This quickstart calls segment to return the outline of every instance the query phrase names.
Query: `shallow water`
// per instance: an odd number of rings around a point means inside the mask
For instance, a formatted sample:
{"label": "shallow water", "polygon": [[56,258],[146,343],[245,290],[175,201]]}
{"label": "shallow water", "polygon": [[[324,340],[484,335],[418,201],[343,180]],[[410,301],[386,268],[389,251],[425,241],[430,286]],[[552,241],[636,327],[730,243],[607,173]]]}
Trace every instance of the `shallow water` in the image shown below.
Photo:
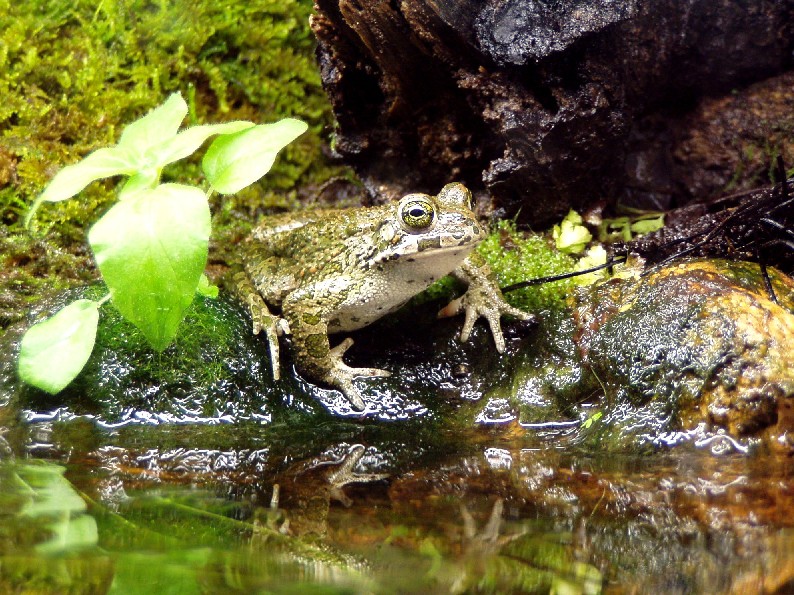
{"label": "shallow water", "polygon": [[561,435],[539,436],[514,424],[493,424],[462,432],[435,427],[427,420],[405,425],[323,421],[314,426],[274,427],[279,424],[134,424],[109,430],[79,416],[65,421],[15,421],[5,417],[0,448],[0,592],[147,593],[359,592],[720,593],[791,592],[794,588],[794,470],[789,459],[768,453],[720,454],[690,445],[639,456],[582,451]]}

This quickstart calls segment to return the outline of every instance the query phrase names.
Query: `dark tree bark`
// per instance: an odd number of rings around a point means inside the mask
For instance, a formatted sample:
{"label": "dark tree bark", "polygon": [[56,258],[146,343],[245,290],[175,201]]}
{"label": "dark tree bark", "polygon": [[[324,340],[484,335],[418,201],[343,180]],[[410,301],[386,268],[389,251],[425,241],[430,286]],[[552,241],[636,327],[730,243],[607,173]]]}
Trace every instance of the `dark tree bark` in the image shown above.
{"label": "dark tree bark", "polygon": [[[487,191],[502,214],[517,213],[531,222],[544,223],[563,214],[570,206],[580,207],[597,200],[626,198],[637,183],[637,160],[671,134],[665,124],[649,126],[655,115],[683,117],[703,97],[723,94],[794,67],[794,0],[545,0],[315,0],[316,15],[312,18],[324,83],[339,122],[335,149],[355,167],[374,197],[392,198],[408,191],[437,191],[446,181],[461,180],[483,195]],[[650,171],[651,199],[672,206],[686,197],[667,172]]]}

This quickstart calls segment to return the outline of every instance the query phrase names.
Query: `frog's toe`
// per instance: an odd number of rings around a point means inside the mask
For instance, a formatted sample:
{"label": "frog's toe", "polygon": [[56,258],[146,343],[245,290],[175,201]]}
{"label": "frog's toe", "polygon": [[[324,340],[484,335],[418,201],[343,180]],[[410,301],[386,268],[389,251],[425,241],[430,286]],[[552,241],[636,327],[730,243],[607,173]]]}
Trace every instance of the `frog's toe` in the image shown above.
{"label": "frog's toe", "polygon": [[505,342],[500,322],[500,314],[491,311],[483,314],[489,325],[496,349],[498,353],[503,353],[505,349]]}
{"label": "frog's toe", "polygon": [[273,377],[276,381],[280,379],[280,357],[279,334],[278,321],[271,316],[261,318],[258,330],[255,322],[255,334],[263,330],[265,333],[269,348]]}
{"label": "frog's toe", "polygon": [[474,326],[480,315],[480,314],[476,308],[469,306],[465,310],[465,314],[464,323],[460,333],[460,341],[465,343],[469,339]]}
{"label": "frog's toe", "polygon": [[271,333],[270,330],[267,330],[267,338],[269,343],[269,347],[272,370],[274,380],[280,380],[280,349],[278,337],[275,333]]}
{"label": "frog's toe", "polygon": [[335,347],[330,350],[329,354],[332,360],[332,367],[324,380],[341,391],[355,410],[360,411],[365,410],[365,403],[360,393],[353,383],[353,377],[387,377],[391,375],[388,371],[376,368],[356,368],[348,366],[342,359],[343,354],[353,345],[353,340],[348,337]]}
{"label": "frog's toe", "polygon": [[363,411],[366,407],[365,403],[360,393],[353,384],[350,376],[336,376],[336,380],[331,382],[335,387],[339,389],[348,401],[353,409],[357,411]]}
{"label": "frog's toe", "polygon": [[506,304],[504,304],[501,309],[501,314],[506,314],[510,315],[519,320],[524,321],[532,321],[536,319],[535,315],[524,311]]}

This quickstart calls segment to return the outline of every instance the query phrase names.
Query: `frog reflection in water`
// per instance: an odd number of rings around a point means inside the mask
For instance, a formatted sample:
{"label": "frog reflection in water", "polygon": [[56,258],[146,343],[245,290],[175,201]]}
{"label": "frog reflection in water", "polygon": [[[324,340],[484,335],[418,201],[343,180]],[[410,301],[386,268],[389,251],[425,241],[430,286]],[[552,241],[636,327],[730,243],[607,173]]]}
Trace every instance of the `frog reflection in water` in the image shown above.
{"label": "frog reflection in water", "polygon": [[270,348],[274,377],[279,378],[279,334],[292,334],[296,369],[308,378],[339,389],[357,411],[366,407],[352,380],[355,376],[386,377],[390,372],[374,368],[351,368],[341,358],[354,342],[350,337],[331,348],[328,334],[357,330],[394,311],[443,276],[451,274],[469,285],[467,292],[444,308],[438,316],[451,316],[464,310],[465,319],[459,339],[467,341],[476,320],[482,316],[488,321],[497,350],[503,353],[505,345],[499,318],[506,313],[522,320],[531,320],[533,316],[507,305],[486,263],[473,250],[487,233],[472,211],[472,194],[461,183],[447,184],[437,196],[415,193],[389,204],[367,208],[321,210],[270,217],[251,233],[243,246],[244,271],[235,277],[238,292],[252,313],[254,334],[265,331]]}

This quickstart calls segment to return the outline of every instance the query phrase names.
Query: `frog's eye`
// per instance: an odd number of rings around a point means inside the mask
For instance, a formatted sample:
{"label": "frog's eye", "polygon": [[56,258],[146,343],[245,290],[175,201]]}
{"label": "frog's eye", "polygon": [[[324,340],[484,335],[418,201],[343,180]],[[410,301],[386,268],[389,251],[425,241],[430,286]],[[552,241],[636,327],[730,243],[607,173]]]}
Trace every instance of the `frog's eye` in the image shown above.
{"label": "frog's eye", "polygon": [[431,226],[434,221],[435,215],[435,208],[432,202],[426,198],[422,197],[409,197],[404,200],[400,206],[400,217],[403,224],[410,230],[418,231],[423,230]]}

